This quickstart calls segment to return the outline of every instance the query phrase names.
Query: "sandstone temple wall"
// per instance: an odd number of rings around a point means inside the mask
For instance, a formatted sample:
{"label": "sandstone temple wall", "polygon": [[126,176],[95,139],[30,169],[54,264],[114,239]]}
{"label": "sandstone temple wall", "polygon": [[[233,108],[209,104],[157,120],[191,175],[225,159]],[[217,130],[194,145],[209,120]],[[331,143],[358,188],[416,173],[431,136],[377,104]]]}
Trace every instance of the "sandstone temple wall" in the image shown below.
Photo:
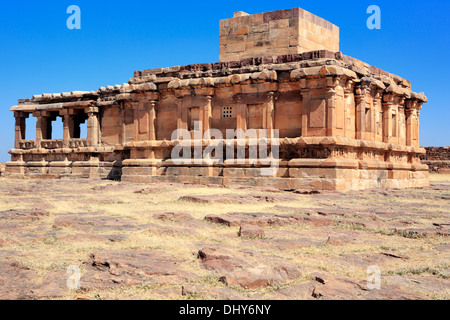
{"label": "sandstone temple wall", "polygon": [[[15,148],[10,150],[11,158],[6,167],[6,175],[10,177],[75,177],[119,179],[137,182],[176,182],[229,185],[271,186],[282,189],[357,190],[376,188],[407,188],[429,185],[428,167],[419,161],[426,151],[419,147],[420,110],[427,99],[424,94],[413,92],[409,81],[336,51],[319,50],[300,53],[242,58],[237,60],[136,71],[131,79],[122,85],[102,87],[95,91],[35,95],[30,99],[20,99],[18,105],[11,108],[15,117]],[[181,142],[172,138],[173,131],[183,129],[196,138],[196,122],[202,122],[201,134],[216,128],[226,137],[226,129],[241,130],[256,129],[279,130],[279,156],[275,161],[279,169],[269,176],[262,173],[268,165],[261,159],[250,159],[250,141],[245,142],[244,153],[248,156],[243,163],[236,161],[237,149],[228,154],[224,148],[225,161],[213,164],[195,159],[196,141],[188,147],[194,151],[187,163],[178,164],[171,157],[171,152]],[[63,139],[52,139],[52,123],[56,121],[62,121],[64,130]],[[26,135],[26,121],[36,121],[36,139],[29,140]],[[283,19],[296,10],[270,13],[268,20]],[[214,145],[214,140],[206,139],[200,143],[200,153]],[[275,137],[268,135],[268,150],[273,151],[277,144]],[[87,137],[80,137],[80,126],[87,123]],[[238,141],[232,136],[225,143],[235,146]],[[335,30],[318,18],[316,23]],[[251,19],[257,19],[251,15],[234,19]]]}

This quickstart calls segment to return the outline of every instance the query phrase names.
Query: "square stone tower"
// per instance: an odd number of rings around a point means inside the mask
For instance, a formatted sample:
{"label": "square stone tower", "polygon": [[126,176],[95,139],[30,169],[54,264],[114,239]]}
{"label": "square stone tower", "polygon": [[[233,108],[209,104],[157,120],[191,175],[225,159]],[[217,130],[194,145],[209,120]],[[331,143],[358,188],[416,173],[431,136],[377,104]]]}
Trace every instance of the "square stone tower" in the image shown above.
{"label": "square stone tower", "polygon": [[247,58],[280,55],[295,54],[318,50],[328,50],[334,52],[339,52],[339,28],[331,23],[300,8],[276,11],[251,15],[244,12],[239,12],[235,13],[233,18],[222,20],[220,22],[220,61],[224,62],[241,60]]}

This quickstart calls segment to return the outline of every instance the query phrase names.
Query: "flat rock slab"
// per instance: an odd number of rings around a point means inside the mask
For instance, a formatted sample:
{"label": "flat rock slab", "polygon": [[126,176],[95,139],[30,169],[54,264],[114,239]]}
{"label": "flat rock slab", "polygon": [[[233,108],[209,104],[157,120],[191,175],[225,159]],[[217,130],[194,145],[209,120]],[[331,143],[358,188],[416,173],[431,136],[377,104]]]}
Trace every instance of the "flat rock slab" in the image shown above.
{"label": "flat rock slab", "polygon": [[359,280],[344,276],[338,276],[328,273],[322,272],[313,274],[312,277],[316,283],[312,292],[312,297],[316,299],[327,300],[399,300],[428,300],[428,297],[406,291],[394,286],[386,285],[381,286],[380,290],[369,290],[367,286],[367,281],[359,281]]}
{"label": "flat rock slab", "polygon": [[185,271],[180,268],[182,261],[156,250],[112,250],[108,251],[102,251],[91,254],[89,259],[86,263],[86,271],[81,280],[81,287],[87,290],[92,289],[104,289],[125,286],[139,285],[145,283],[177,283],[189,280],[193,280],[198,277]]}
{"label": "flat rock slab", "polygon": [[153,215],[154,218],[165,221],[185,221],[194,220],[194,218],[189,214],[185,212],[166,212],[162,213],[157,213]]}
{"label": "flat rock slab", "polygon": [[242,224],[238,233],[238,236],[244,238],[260,238],[265,237],[265,232],[263,228],[256,225],[246,224]]}
{"label": "flat rock slab", "polygon": [[149,225],[140,225],[133,220],[129,219],[122,218],[118,218],[107,216],[86,216],[75,214],[61,216],[55,219],[53,226],[55,228],[70,228],[86,232],[97,231],[136,231],[148,229]]}
{"label": "flat rock slab", "polygon": [[416,291],[437,292],[444,292],[450,290],[450,280],[434,277],[429,276],[409,275],[403,276],[397,275],[392,276],[386,276],[382,278],[389,284],[399,286],[403,288],[412,290]]}
{"label": "flat rock slab", "polygon": [[181,201],[185,201],[197,203],[206,203],[211,204],[218,203],[216,204],[223,203],[247,204],[263,202],[265,203],[284,202],[288,202],[298,200],[298,198],[292,195],[286,194],[276,194],[266,195],[262,194],[248,195],[223,194],[221,195],[206,195],[184,196],[178,199]]}
{"label": "flat rock slab", "polygon": [[68,279],[72,274],[61,270],[59,271],[54,271],[46,274],[41,284],[34,289],[33,293],[36,299],[53,299],[61,297],[68,293],[70,290],[67,285]]}
{"label": "flat rock slab", "polygon": [[187,297],[192,296],[196,298],[200,296],[204,299],[227,300],[245,300],[245,296],[244,296],[237,291],[227,288],[211,288],[204,285],[196,284],[188,284],[182,286],[181,295]]}
{"label": "flat rock slab", "polygon": [[1,211],[0,214],[0,219],[3,220],[12,220],[29,221],[33,221],[41,219],[43,217],[47,217],[49,216],[49,212],[45,210],[34,208],[36,209],[13,209],[5,211]]}
{"label": "flat rock slab", "polygon": [[30,300],[46,298],[57,298],[66,294],[69,290],[67,286],[67,280],[69,275],[64,271],[54,271],[46,274],[42,280],[38,282],[37,272],[16,261],[0,261],[0,300]]}
{"label": "flat rock slab", "polygon": [[302,268],[288,261],[279,258],[266,256],[252,251],[236,251],[220,248],[206,248],[198,251],[198,256],[203,266],[207,269],[216,271],[220,276],[219,280],[228,286],[233,287],[240,287],[246,289],[252,289],[265,288],[272,284],[280,284],[301,276]]}
{"label": "flat rock slab", "polygon": [[310,247],[319,247],[325,244],[322,242],[305,238],[299,238],[297,239],[277,239],[269,240],[265,239],[260,241],[256,246],[259,248],[269,249],[276,250],[287,250],[303,248]]}
{"label": "flat rock slab", "polygon": [[298,214],[311,215],[317,214],[320,210],[319,208],[315,209],[307,208],[300,208],[287,206],[279,205],[275,205],[273,208],[276,210],[284,212],[293,213]]}
{"label": "flat rock slab", "polygon": [[408,259],[408,257],[404,255],[389,253],[391,252],[384,252],[380,253],[361,253],[342,254],[337,257],[335,257],[333,261],[336,265],[340,265],[344,267],[349,267],[358,268],[364,270],[373,265],[380,265],[386,262],[391,261],[404,261]]}
{"label": "flat rock slab", "polygon": [[136,194],[140,194],[144,195],[158,193],[164,192],[170,189],[158,187],[148,187],[150,188],[140,189],[133,192]]}
{"label": "flat rock slab", "polygon": [[0,261],[0,300],[28,300],[34,298],[33,290],[36,285],[32,282],[36,276],[36,272],[16,261]]}
{"label": "flat rock slab", "polygon": [[[316,229],[301,230],[296,232],[299,238],[303,237],[308,239],[311,241],[320,241],[323,245],[336,246],[342,246],[347,244],[358,243],[362,241],[361,238],[366,234],[365,232],[350,230],[343,230],[327,228],[320,228]],[[363,240],[365,244],[368,240]]]}
{"label": "flat rock slab", "polygon": [[[292,271],[288,271],[283,267],[274,267],[260,266],[258,267],[251,267],[243,269],[238,269],[221,276],[219,280],[225,284],[230,287],[240,287],[246,289],[254,289],[263,288],[267,287],[272,284],[281,284],[292,278],[289,277],[292,275]],[[300,277],[300,272],[295,275]]]}
{"label": "flat rock slab", "polygon": [[209,222],[229,226],[240,226],[244,224],[253,224],[261,227],[278,225],[277,226],[297,225],[302,224],[309,224],[315,226],[330,226],[334,224],[332,218],[297,215],[284,215],[268,213],[229,213],[225,215],[209,215],[205,217],[205,220]]}
{"label": "flat rock slab", "polygon": [[58,239],[62,241],[73,242],[89,242],[93,241],[104,242],[120,242],[124,241],[129,238],[128,237],[127,235],[104,235],[100,234],[84,233],[79,233],[81,234],[71,235],[67,235],[58,237]]}
{"label": "flat rock slab", "polygon": [[158,225],[154,224],[148,226],[150,227],[146,230],[152,234],[158,235],[181,236],[194,236],[198,234],[198,231],[199,227],[204,227],[204,225],[200,226],[196,223],[198,221],[192,221],[195,223],[191,224],[165,226]]}

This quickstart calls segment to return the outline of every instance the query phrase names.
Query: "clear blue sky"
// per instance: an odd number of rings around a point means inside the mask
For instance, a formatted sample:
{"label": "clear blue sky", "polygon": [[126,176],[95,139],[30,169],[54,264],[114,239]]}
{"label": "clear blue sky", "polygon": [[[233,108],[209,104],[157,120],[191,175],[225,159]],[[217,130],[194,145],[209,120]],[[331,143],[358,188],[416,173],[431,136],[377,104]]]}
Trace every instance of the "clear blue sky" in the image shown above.
{"label": "clear blue sky", "polygon": [[[326,0],[270,1],[174,1],[86,1],[82,0],[20,1],[1,1],[0,8],[0,162],[9,161],[8,150],[14,146],[14,118],[9,108],[17,103],[18,98],[30,98],[33,94],[50,93],[79,90],[95,90],[104,85],[122,84],[132,77],[134,70],[218,61],[219,49],[219,20],[231,17],[235,11],[255,13],[300,7],[328,20],[341,27],[341,48],[342,52],[412,81],[414,91],[425,92],[430,102],[423,106],[421,120],[421,145],[450,146],[450,105],[449,100],[450,86],[449,76],[450,30],[449,26],[450,0],[431,0],[427,1],[411,0],[390,1],[380,0],[330,1]],[[382,30],[370,30],[366,27],[367,7],[374,4],[382,9]],[[69,5],[78,5],[81,9],[81,30],[68,30],[66,26],[67,15],[66,10]]]}

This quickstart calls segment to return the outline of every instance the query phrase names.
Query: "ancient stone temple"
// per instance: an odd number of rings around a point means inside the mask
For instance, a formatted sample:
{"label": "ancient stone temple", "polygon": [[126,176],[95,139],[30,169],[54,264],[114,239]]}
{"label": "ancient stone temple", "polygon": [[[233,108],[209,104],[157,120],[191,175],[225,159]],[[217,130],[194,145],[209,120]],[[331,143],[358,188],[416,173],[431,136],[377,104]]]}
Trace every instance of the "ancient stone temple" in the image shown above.
{"label": "ancient stone temple", "polygon": [[[220,21],[220,62],[137,71],[127,84],[103,87],[96,91],[36,95],[29,99],[19,100],[18,105],[11,108],[15,118],[15,147],[10,152],[12,160],[7,163],[7,175],[11,177],[63,177],[108,178],[139,182],[159,182],[163,181],[227,185],[271,186],[282,189],[355,190],[384,187],[393,188],[419,187],[428,185],[428,167],[419,161],[425,150],[419,147],[419,118],[422,104],[428,101],[423,93],[413,93],[409,81],[339,52],[339,27],[300,8],[250,15],[239,11],[233,18]],[[180,141],[171,139],[175,129],[183,129],[192,132],[197,121],[202,121],[202,133],[214,128],[224,133],[228,129],[258,129],[279,130],[278,170],[271,176],[261,175],[261,162],[240,163],[228,157],[221,163],[196,162],[177,164],[171,157],[172,150]],[[63,121],[63,139],[52,140],[52,124],[56,121]],[[25,134],[27,120],[36,121],[36,139],[28,140]],[[87,137],[80,137],[80,125],[87,122]],[[199,147],[206,148],[213,140],[204,140]],[[269,135],[269,148],[276,144]]]}

